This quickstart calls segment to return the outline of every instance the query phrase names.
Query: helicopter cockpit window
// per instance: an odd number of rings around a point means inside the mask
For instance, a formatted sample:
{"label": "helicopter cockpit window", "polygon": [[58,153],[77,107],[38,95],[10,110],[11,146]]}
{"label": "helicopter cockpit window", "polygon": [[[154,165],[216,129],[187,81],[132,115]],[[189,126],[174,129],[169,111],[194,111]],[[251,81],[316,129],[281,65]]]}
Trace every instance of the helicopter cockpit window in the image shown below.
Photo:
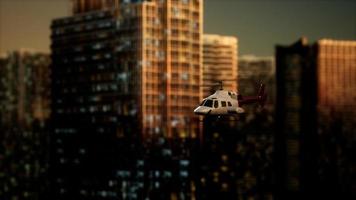
{"label": "helicopter cockpit window", "polygon": [[203,100],[201,104],[200,105],[200,106],[204,106],[202,105],[204,104],[206,100]]}
{"label": "helicopter cockpit window", "polygon": [[222,107],[226,107],[226,101],[221,101],[221,105]]}
{"label": "helicopter cockpit window", "polygon": [[212,107],[213,101],[209,99],[204,102],[204,106],[208,107]]}
{"label": "helicopter cockpit window", "polygon": [[218,101],[216,99],[214,102],[214,107],[217,108],[218,108]]}
{"label": "helicopter cockpit window", "polygon": [[228,106],[231,107],[232,106],[231,102],[228,102]]}

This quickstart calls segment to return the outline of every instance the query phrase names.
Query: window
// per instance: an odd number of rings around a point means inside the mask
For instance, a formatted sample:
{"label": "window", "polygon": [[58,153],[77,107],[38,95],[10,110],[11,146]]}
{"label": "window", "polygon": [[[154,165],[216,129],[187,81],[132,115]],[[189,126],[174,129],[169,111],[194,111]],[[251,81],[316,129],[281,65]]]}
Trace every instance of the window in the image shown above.
{"label": "window", "polygon": [[218,108],[218,101],[216,99],[214,102],[214,107],[217,108]]}
{"label": "window", "polygon": [[228,106],[231,107],[232,106],[231,102],[228,102]]}
{"label": "window", "polygon": [[213,101],[211,100],[206,100],[204,104],[204,106],[208,107],[212,107]]}
{"label": "window", "polygon": [[226,101],[222,101],[221,103],[222,107],[226,107]]}

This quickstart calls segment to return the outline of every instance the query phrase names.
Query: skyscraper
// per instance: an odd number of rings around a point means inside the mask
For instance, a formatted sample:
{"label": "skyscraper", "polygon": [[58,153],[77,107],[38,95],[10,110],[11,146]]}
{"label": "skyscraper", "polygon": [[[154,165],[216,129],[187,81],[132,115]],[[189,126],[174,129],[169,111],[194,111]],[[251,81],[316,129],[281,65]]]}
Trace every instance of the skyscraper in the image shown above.
{"label": "skyscraper", "polygon": [[[65,62],[70,62],[71,57],[60,57],[63,52],[62,47],[69,48],[77,54],[70,54],[78,63],[83,62],[93,64],[92,60],[102,60],[95,63],[103,64],[102,59],[106,62],[115,63],[118,67],[126,68],[124,73],[109,74],[113,76],[119,76],[116,81],[127,81],[128,72],[132,81],[127,84],[132,85],[136,83],[136,87],[117,88],[120,93],[125,89],[136,95],[130,97],[134,108],[132,111],[137,113],[143,133],[163,132],[167,137],[178,136],[196,136],[198,129],[192,122],[196,119],[191,112],[196,103],[200,101],[200,92],[199,88],[201,69],[201,34],[202,6],[200,1],[179,1],[153,2],[144,1],[139,3],[122,3],[115,12],[105,11],[98,11],[98,18],[92,17],[96,14],[85,14],[53,21],[53,55],[55,60],[63,58]],[[86,42],[98,42],[92,45],[92,55],[82,49]],[[68,44],[69,38],[74,36],[82,39],[81,45],[75,47],[75,41]],[[93,18],[107,20],[106,24],[102,21],[96,28]],[[93,54],[97,50],[103,54],[103,49],[107,51],[105,55]],[[90,33],[98,34],[91,38],[83,36]],[[62,80],[63,78],[56,74],[53,78]],[[58,66],[58,63],[54,63],[54,67]],[[121,68],[115,72],[122,72]],[[92,56],[90,59],[84,56]],[[101,43],[104,39],[105,45]],[[171,94],[172,90],[177,91]],[[108,31],[109,27],[113,30]],[[99,78],[100,74],[96,74]],[[121,110],[129,110],[125,108]]]}
{"label": "skyscraper", "polygon": [[356,55],[356,41],[348,41],[325,39],[317,41],[318,51],[317,57],[318,77],[318,104],[324,109],[333,109],[340,112],[352,112],[356,105]]}
{"label": "skyscraper", "polygon": [[237,69],[238,41],[236,37],[231,36],[227,36],[208,34],[204,34],[203,60],[203,73],[204,97],[209,95],[213,92],[211,87],[208,86],[213,85],[218,83],[216,82],[222,81],[224,85],[224,89],[235,91],[237,90]]}
{"label": "skyscraper", "polygon": [[276,51],[277,74],[276,134],[275,138],[276,146],[275,145],[277,172],[277,182],[280,187],[279,194],[299,198],[317,196],[321,198],[344,198],[352,195],[354,184],[351,180],[352,159],[353,133],[355,129],[354,108],[356,104],[354,100],[355,96],[353,91],[356,86],[354,78],[355,72],[355,41],[320,40],[311,45],[307,43],[306,38],[302,39],[291,46],[277,46]]}
{"label": "skyscraper", "polygon": [[275,152],[276,180],[278,187],[277,193],[280,199],[292,198],[299,199],[315,191],[316,179],[317,174],[316,167],[316,150],[315,146],[317,141],[316,137],[317,135],[317,112],[316,108],[317,102],[316,69],[315,47],[308,45],[305,37],[290,46],[276,46],[276,76],[277,80],[276,119]]}
{"label": "skyscraper", "polygon": [[333,195],[338,198],[347,198],[351,196],[355,197],[354,189],[356,184],[352,177],[353,159],[354,146],[355,142],[354,138],[356,125],[356,92],[356,41],[351,41],[327,39],[322,39],[317,41],[315,45],[317,49],[316,58],[317,62],[318,106],[318,119],[319,159],[318,157],[319,166],[320,188],[327,191],[328,198]]}
{"label": "skyscraper", "polygon": [[[138,177],[145,185],[138,184],[141,192],[129,192],[134,196],[138,194],[149,196],[152,188],[160,188],[160,182],[153,182],[153,178],[147,179],[149,173],[153,173],[153,165],[145,164],[142,154],[146,145],[145,141],[150,141],[160,136],[164,136],[163,140],[170,138],[196,138],[199,132],[198,119],[191,111],[201,99],[200,87],[202,70],[202,1],[173,1],[157,1],[115,1],[113,6],[102,8],[101,4],[86,6],[90,1],[80,1],[85,8],[75,7],[73,16],[52,20],[52,64],[53,133],[51,137],[51,167],[51,191],[54,196],[59,198],[88,196],[99,198],[112,197],[133,198],[125,192],[133,180]],[[136,171],[136,161],[146,168],[141,172]],[[165,170],[157,168],[158,177]],[[183,159],[179,155],[169,157]],[[181,177],[174,174],[167,177]],[[167,195],[157,191],[157,195]]]}
{"label": "skyscraper", "polygon": [[[168,137],[196,137],[199,132],[198,127],[194,121],[198,120],[191,111],[201,99],[199,84],[201,84],[202,48],[201,50],[202,32],[202,1],[197,0],[191,1],[160,1],[115,1],[114,5],[118,6],[112,14],[112,22],[117,34],[112,39],[118,43],[110,42],[116,53],[109,60],[117,60],[117,65],[124,67],[130,60],[131,65],[126,68],[131,73],[137,73],[131,77],[135,79],[136,88],[129,88],[136,93],[135,104],[143,134],[163,133]],[[95,6],[89,2],[75,1],[75,5],[88,6],[93,9],[100,5]],[[59,31],[60,26],[56,26],[54,31]],[[80,21],[80,15],[75,18]],[[130,51],[124,54],[126,50]]]}

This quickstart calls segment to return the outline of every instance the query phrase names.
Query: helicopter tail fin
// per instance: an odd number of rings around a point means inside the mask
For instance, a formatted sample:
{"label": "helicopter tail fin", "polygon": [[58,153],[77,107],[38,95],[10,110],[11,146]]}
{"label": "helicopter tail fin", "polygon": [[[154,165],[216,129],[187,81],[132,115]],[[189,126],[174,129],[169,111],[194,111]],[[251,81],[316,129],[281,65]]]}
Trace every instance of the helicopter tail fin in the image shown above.
{"label": "helicopter tail fin", "polygon": [[238,101],[240,106],[242,105],[254,103],[258,103],[262,108],[265,104],[267,99],[267,95],[265,91],[265,85],[263,84],[261,84],[257,96],[240,96],[238,97]]}
{"label": "helicopter tail fin", "polygon": [[258,95],[258,103],[263,107],[265,105],[267,98],[267,93],[265,91],[265,84],[261,84],[259,90],[257,97]]}

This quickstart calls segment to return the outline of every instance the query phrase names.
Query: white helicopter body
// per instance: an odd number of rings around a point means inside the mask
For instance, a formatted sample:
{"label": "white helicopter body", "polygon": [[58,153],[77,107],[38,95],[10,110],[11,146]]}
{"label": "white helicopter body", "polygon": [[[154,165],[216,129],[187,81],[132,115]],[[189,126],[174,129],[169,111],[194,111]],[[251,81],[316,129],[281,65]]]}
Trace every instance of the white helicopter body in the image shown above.
{"label": "white helicopter body", "polygon": [[218,90],[213,94],[205,98],[202,102],[194,111],[195,114],[200,115],[218,115],[218,116],[244,113],[245,111],[241,106],[245,104],[258,103],[263,106],[266,100],[267,96],[264,92],[264,86],[262,83],[257,96],[252,96],[244,97],[235,92],[227,91],[222,89]]}

